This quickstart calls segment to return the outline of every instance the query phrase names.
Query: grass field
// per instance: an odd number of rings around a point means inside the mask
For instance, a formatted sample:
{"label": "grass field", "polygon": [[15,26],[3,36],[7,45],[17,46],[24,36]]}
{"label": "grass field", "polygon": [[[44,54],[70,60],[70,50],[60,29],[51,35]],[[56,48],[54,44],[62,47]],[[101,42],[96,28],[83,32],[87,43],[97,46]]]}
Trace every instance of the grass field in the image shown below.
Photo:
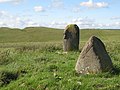
{"label": "grass field", "polygon": [[[26,28],[23,30],[18,29],[0,28],[0,90],[120,90],[120,30],[84,30],[82,29],[80,33],[80,50],[77,52],[73,52],[63,53],[62,46],[62,44],[63,30],[54,29],[41,27],[42,28],[36,28],[32,27],[30,28]],[[91,35],[95,35],[99,37],[104,43],[109,54],[112,60],[114,65],[114,69],[113,71],[99,74],[89,75],[78,75],[74,70],[77,59],[80,53],[83,46],[88,39]]]}

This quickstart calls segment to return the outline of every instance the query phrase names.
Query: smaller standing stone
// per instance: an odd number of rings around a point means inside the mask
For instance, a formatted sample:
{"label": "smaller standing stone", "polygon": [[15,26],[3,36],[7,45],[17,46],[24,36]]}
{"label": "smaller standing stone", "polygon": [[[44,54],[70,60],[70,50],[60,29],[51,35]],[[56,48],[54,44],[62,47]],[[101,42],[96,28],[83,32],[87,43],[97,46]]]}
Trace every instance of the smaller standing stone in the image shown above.
{"label": "smaller standing stone", "polygon": [[79,27],[75,24],[71,24],[67,26],[64,31],[63,42],[63,50],[66,51],[79,50]]}
{"label": "smaller standing stone", "polygon": [[92,73],[98,73],[102,72],[109,71],[113,68],[113,65],[111,59],[108,54],[102,41],[98,38],[94,36],[92,36],[87,42],[83,48],[76,64],[75,71],[76,69],[77,73],[87,74]]}

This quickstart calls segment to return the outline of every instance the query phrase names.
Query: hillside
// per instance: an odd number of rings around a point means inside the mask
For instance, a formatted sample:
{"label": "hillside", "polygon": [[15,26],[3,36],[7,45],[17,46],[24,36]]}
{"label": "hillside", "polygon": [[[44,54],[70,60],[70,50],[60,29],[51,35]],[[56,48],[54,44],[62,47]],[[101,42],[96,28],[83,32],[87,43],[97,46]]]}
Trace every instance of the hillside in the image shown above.
{"label": "hillside", "polygon": [[[19,42],[46,42],[50,41],[48,42],[53,41],[62,41],[63,34],[63,30],[50,28],[40,27],[28,27],[24,29],[16,29],[4,28],[0,28],[0,43],[4,43],[2,42],[6,43]],[[120,30],[103,30],[97,29],[99,30],[86,29],[88,30],[82,29],[80,33],[80,37],[82,41],[86,41],[91,35],[95,35],[99,37],[104,40],[111,41],[119,41],[120,35]]]}
{"label": "hillside", "polygon": [[0,29],[0,42],[40,42],[45,41],[45,42],[49,40],[54,40],[55,37],[55,40],[60,40],[61,36],[59,35],[63,33],[59,30],[48,28],[42,28],[44,27],[36,28],[38,27],[34,28],[30,27],[31,28],[20,29],[22,30],[18,29]]}
{"label": "hillside", "polygon": [[[23,29],[20,29],[0,28],[0,90],[120,90],[120,30],[93,30],[89,29],[85,30],[82,29],[80,33],[80,50],[76,52],[71,51],[67,53],[63,53],[62,44],[63,30],[54,29],[42,27],[35,28],[33,27],[29,27],[22,30]],[[102,73],[98,74],[78,75],[75,70],[75,65],[82,48],[84,44],[88,39],[91,35],[95,35],[99,37],[105,44],[107,51],[111,58],[114,66],[113,70],[110,72]]]}

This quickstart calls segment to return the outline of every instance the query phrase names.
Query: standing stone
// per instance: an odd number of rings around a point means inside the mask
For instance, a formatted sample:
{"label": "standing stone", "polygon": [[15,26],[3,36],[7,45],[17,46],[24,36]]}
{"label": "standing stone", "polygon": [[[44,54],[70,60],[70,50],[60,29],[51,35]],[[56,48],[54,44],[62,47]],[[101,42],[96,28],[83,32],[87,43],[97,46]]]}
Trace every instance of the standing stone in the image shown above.
{"label": "standing stone", "polygon": [[98,38],[94,36],[92,36],[87,42],[83,48],[76,64],[75,71],[76,69],[77,73],[87,74],[92,73],[98,73],[102,72],[109,71],[113,68],[113,65],[111,60],[108,54],[102,41]]}
{"label": "standing stone", "polygon": [[63,50],[66,51],[79,50],[79,27],[75,24],[71,24],[67,26],[64,31],[63,42]]}

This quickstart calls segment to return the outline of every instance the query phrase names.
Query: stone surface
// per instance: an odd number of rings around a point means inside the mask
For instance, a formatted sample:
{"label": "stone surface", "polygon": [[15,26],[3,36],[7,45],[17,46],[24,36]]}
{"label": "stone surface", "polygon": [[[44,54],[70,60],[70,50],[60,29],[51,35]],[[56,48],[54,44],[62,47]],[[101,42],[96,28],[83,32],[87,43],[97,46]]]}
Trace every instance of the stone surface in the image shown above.
{"label": "stone surface", "polygon": [[79,50],[79,27],[75,24],[71,24],[67,26],[64,31],[63,42],[63,50],[66,51]]}
{"label": "stone surface", "polygon": [[77,73],[87,74],[92,73],[98,73],[102,72],[109,71],[113,68],[113,65],[111,59],[108,54],[102,41],[98,38],[94,36],[92,36],[87,42],[83,48],[76,64],[75,71],[76,69]]}

